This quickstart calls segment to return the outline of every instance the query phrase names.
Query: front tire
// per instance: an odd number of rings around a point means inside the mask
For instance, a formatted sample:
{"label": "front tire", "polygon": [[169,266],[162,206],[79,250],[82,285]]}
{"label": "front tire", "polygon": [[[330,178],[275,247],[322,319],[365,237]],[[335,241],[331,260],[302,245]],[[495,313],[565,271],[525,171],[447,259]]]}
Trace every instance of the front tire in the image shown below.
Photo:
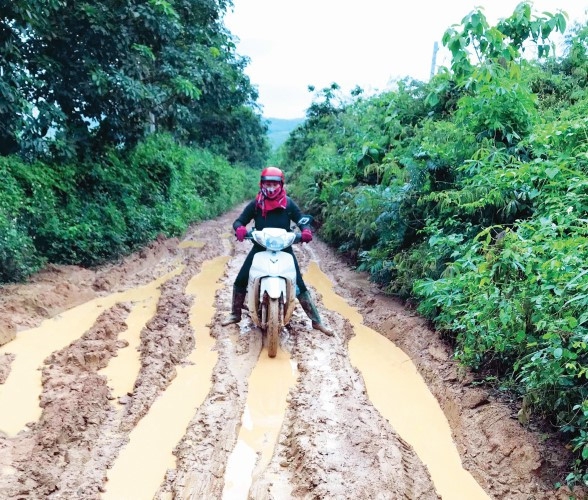
{"label": "front tire", "polygon": [[279,339],[279,333],[282,320],[280,313],[281,312],[283,318],[283,306],[281,307],[280,301],[276,299],[269,299],[267,306],[267,330],[268,352],[268,356],[273,359],[277,354]]}

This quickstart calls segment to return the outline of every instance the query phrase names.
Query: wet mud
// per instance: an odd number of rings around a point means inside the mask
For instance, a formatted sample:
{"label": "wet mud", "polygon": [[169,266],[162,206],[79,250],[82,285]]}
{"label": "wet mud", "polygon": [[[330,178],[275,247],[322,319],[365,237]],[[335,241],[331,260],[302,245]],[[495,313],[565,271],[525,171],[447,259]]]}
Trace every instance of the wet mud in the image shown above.
{"label": "wet mud", "polygon": [[[322,317],[334,336],[315,331],[298,305],[289,326],[281,330],[279,356],[269,360],[262,336],[245,314],[239,325],[220,326],[220,321],[230,308],[232,284],[250,244],[236,242],[229,228],[238,210],[192,227],[182,240],[160,238],[144,250],[109,266],[93,270],[52,265],[25,284],[4,286],[0,291],[0,399],[4,416],[0,416],[0,498],[103,499],[247,498],[262,499],[429,499],[569,499],[569,490],[553,488],[568,466],[569,454],[552,435],[523,426],[516,417],[516,409],[482,387],[452,360],[449,347],[415,312],[380,292],[364,275],[353,271],[328,247],[318,240],[294,248]],[[377,335],[379,355],[397,348],[403,357],[397,373],[374,355],[356,353],[368,344],[368,336]],[[424,388],[423,395],[409,384],[416,376]],[[442,425],[433,422],[433,409],[440,412]],[[324,282],[315,281],[317,271]]]}

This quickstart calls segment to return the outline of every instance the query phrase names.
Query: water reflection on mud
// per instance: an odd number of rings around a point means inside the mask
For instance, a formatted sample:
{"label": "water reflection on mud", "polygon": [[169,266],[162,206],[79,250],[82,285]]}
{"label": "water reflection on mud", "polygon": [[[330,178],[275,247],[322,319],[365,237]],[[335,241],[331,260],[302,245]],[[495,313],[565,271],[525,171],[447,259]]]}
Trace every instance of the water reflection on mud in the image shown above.
{"label": "water reflection on mud", "polygon": [[223,493],[223,500],[247,499],[250,486],[255,478],[261,474],[267,466],[272,456],[286,410],[288,393],[296,378],[296,373],[288,353],[279,348],[276,358],[269,358],[265,350],[262,350],[256,365],[249,378],[247,405],[243,416],[237,443],[228,460]]}
{"label": "water reflection on mud", "polygon": [[[0,386],[0,408],[10,408],[10,411],[0,411],[0,429],[10,436],[14,436],[25,427],[27,422],[37,421],[40,417],[42,410],[39,405],[39,399],[41,392],[41,368],[44,360],[53,352],[58,351],[79,338],[92,327],[98,317],[103,311],[117,303],[124,302],[138,302],[154,300],[159,296],[160,285],[182,271],[182,267],[141,287],[95,299],[66,311],[55,317],[45,321],[38,327],[20,332],[14,340],[0,348],[0,353],[14,353],[15,358],[11,366],[11,371],[6,383]],[[129,375],[131,383],[134,379],[135,373]],[[145,317],[141,321],[145,321],[149,318]]]}
{"label": "water reflection on mud", "polygon": [[228,257],[223,256],[203,263],[201,270],[187,285],[186,293],[195,296],[194,304],[190,312],[190,320],[195,336],[195,348],[185,364],[177,368],[177,376],[166,390],[154,403],[146,416],[141,419],[130,435],[130,441],[120,454],[113,467],[108,473],[107,491],[103,497],[115,500],[126,498],[152,498],[162,481],[167,469],[175,467],[175,460],[172,451],[184,434],[191,419],[210,391],[211,377],[218,355],[213,349],[215,341],[210,335],[208,324],[214,314],[215,292],[223,285],[219,281],[223,273]]}
{"label": "water reflection on mud", "polygon": [[399,435],[410,444],[428,469],[437,490],[444,500],[485,499],[489,497],[463,466],[452,436],[449,424],[441,408],[409,357],[392,342],[363,324],[363,318],[359,312],[334,292],[332,283],[321,270],[317,262],[313,261],[309,265],[304,279],[320,293],[325,307],[342,315],[350,321],[356,335],[349,341],[349,353],[352,364],[360,371],[366,384],[368,396],[375,407],[390,423]]}

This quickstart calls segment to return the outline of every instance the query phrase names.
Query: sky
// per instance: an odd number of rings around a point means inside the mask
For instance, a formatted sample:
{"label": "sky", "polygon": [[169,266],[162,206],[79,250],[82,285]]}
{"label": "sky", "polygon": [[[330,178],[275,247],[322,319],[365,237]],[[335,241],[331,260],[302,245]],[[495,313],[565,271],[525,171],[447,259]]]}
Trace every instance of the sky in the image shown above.
{"label": "sky", "polygon": [[[494,25],[498,19],[510,16],[520,0],[407,0],[367,0],[355,1],[333,0],[233,0],[233,6],[224,18],[225,25],[237,40],[237,53],[250,59],[246,72],[259,94],[259,102],[264,118],[303,118],[314,94],[308,91],[308,86],[313,85],[318,91],[337,82],[345,96],[358,85],[368,94],[384,91],[394,81],[407,76],[424,81],[430,79],[435,41],[439,47],[436,58],[436,65],[450,66],[449,54],[440,41],[446,29],[459,22],[476,7],[481,7],[489,22]],[[575,21],[585,21],[588,8],[588,0],[535,0],[532,7],[534,13],[565,11],[569,14],[568,27]]]}

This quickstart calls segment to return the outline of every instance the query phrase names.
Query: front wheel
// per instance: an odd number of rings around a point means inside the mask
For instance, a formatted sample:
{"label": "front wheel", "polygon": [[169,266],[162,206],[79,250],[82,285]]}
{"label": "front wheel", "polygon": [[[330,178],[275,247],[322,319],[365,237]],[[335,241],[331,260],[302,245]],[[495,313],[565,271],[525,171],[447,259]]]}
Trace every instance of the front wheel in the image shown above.
{"label": "front wheel", "polygon": [[268,355],[271,359],[276,356],[278,347],[280,326],[282,322],[283,314],[283,307],[278,299],[270,299],[267,304],[267,331],[268,351]]}

